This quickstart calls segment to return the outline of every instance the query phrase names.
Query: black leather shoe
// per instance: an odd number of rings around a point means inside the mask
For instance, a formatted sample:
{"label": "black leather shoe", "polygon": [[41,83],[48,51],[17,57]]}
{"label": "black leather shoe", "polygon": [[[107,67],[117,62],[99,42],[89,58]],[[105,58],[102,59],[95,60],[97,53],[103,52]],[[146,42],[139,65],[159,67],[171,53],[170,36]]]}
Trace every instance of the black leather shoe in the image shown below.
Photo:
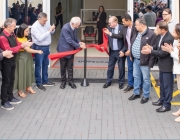
{"label": "black leather shoe", "polygon": [[66,83],[61,83],[60,87],[61,89],[65,89]]}
{"label": "black leather shoe", "polygon": [[76,89],[77,88],[75,84],[73,83],[69,83],[69,86],[71,86],[71,88]]}
{"label": "black leather shoe", "polygon": [[124,89],[124,93],[131,91],[133,88],[134,87],[128,86]]}
{"label": "black leather shoe", "polygon": [[123,89],[124,88],[124,84],[119,84],[119,89]]}
{"label": "black leather shoe", "polygon": [[133,94],[132,96],[127,99],[132,100],[134,100],[141,97],[139,96],[141,95],[137,95]]}
{"label": "black leather shoe", "polygon": [[143,98],[145,97],[142,98],[140,103],[143,104],[147,102],[148,102],[149,98]]}
{"label": "black leather shoe", "polygon": [[164,104],[159,100],[156,102],[152,102],[152,105],[157,106],[162,106]]}
{"label": "black leather shoe", "polygon": [[161,108],[156,109],[156,112],[160,112],[160,113],[164,112],[172,110],[170,109],[172,108],[167,108],[163,106],[159,107]]}
{"label": "black leather shoe", "polygon": [[110,84],[112,83],[107,83],[105,84],[104,84],[103,88],[107,88],[112,85]]}

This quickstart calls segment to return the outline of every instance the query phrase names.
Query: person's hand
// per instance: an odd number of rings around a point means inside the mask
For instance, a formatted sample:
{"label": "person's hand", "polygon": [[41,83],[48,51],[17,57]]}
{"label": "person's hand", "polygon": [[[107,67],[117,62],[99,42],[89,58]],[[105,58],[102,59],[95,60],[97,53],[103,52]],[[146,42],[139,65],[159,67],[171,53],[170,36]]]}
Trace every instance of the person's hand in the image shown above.
{"label": "person's hand", "polygon": [[37,54],[38,53],[39,54],[43,54],[43,51],[42,50],[38,50]]}
{"label": "person's hand", "polygon": [[10,58],[14,57],[13,56],[12,51],[6,50],[2,52],[3,57]]}
{"label": "person's hand", "polygon": [[30,42],[29,40],[21,44],[22,48],[29,47],[33,45],[33,42]]}
{"label": "person's hand", "polygon": [[119,53],[119,57],[123,57],[124,56],[124,52],[120,51]]}
{"label": "person's hand", "polygon": [[179,50],[180,52],[180,45],[179,43],[177,47]]}
{"label": "person's hand", "polygon": [[86,49],[86,47],[85,43],[81,43],[80,46],[80,48],[85,49]]}
{"label": "person's hand", "polygon": [[148,46],[144,46],[141,51],[142,54],[150,54],[152,49],[149,47]]}
{"label": "person's hand", "polygon": [[129,50],[125,52],[125,56],[130,56],[130,50]]}
{"label": "person's hand", "polygon": [[85,43],[83,42],[79,42],[80,45],[85,45]]}
{"label": "person's hand", "polygon": [[54,24],[50,27],[49,32],[51,32],[55,29],[55,25]]}
{"label": "person's hand", "polygon": [[101,19],[97,18],[97,22],[98,21]]}
{"label": "person's hand", "polygon": [[163,45],[161,46],[162,50],[170,53],[173,51],[173,47],[170,43],[170,46],[168,43],[164,43],[164,47]]}
{"label": "person's hand", "polygon": [[106,28],[104,28],[103,31],[105,33],[108,35],[110,35],[110,31]]}

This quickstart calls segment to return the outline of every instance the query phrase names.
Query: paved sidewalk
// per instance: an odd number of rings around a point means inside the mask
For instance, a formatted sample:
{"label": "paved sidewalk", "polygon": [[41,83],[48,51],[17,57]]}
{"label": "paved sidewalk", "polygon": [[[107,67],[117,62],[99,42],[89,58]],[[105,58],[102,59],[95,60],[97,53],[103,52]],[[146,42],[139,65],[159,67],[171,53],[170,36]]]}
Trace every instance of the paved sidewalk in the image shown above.
{"label": "paved sidewalk", "polygon": [[[60,84],[58,81],[54,87],[48,87],[46,91],[44,92],[36,90],[38,94],[32,95],[28,94],[26,98],[22,99],[23,101],[20,105],[16,105],[14,110],[10,111],[6,111],[0,108],[0,139],[180,139],[180,124],[174,122],[175,117],[171,115],[172,112],[177,110],[180,106],[173,106],[171,111],[164,113],[156,113],[155,110],[157,107],[152,106],[152,101],[156,101],[158,99],[153,87],[151,90],[150,100],[144,105],[140,104],[140,99],[133,101],[129,101],[127,98],[131,96],[132,92],[126,93],[119,89],[117,83],[113,83],[111,87],[104,89],[102,87],[104,83],[90,83],[90,87],[81,87],[79,82],[76,81],[77,89],[72,89],[68,86],[63,90],[59,88]],[[59,73],[56,71],[50,70],[49,72],[52,79],[56,80]],[[83,73],[77,70],[74,76]],[[92,76],[89,72],[89,75],[92,79],[93,72],[92,70]],[[97,76],[102,77],[101,76],[94,74]]]}

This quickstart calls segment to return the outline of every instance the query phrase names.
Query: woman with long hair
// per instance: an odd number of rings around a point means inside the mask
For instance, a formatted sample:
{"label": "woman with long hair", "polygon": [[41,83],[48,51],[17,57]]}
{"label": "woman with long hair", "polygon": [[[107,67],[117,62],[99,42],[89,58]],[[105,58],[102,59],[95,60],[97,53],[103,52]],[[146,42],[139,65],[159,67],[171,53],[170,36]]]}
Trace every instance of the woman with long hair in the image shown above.
{"label": "woman with long hair", "polygon": [[63,21],[62,8],[61,3],[60,1],[55,9],[55,16],[56,22],[55,26],[57,27],[59,23],[59,20],[61,25],[61,30],[63,26]]}
{"label": "woman with long hair", "polygon": [[103,42],[103,33],[102,29],[106,27],[106,20],[107,16],[105,11],[104,6],[99,6],[99,10],[96,16],[97,20],[98,35],[98,44],[102,44]]}
{"label": "woman with long hair", "polygon": [[[34,84],[35,80],[34,72],[33,59],[31,53],[36,53],[40,54],[44,53],[40,50],[34,50],[29,47],[27,47],[25,48],[20,50],[18,54],[17,53],[16,62],[15,79],[14,85],[14,89],[18,89],[18,95],[21,97],[26,97],[26,95],[23,90],[25,89],[27,94],[28,91],[29,92],[32,94],[35,94],[35,91],[31,88],[33,82]],[[28,35],[29,37],[29,29],[28,25],[22,23],[18,29],[17,34],[17,40],[21,43],[25,42],[29,40]]]}
{"label": "woman with long hair", "polygon": [[[173,74],[176,74],[177,78],[177,86],[180,93],[180,50],[178,48],[180,45],[180,24],[178,24],[180,23],[176,24],[174,32],[172,34],[175,39],[173,45],[174,46],[167,44],[164,45],[166,46],[162,46],[162,50],[167,52],[170,53],[170,54],[174,61],[173,70]],[[175,116],[176,116],[178,117],[174,120],[177,122],[180,122],[180,108],[177,112],[171,113]]]}

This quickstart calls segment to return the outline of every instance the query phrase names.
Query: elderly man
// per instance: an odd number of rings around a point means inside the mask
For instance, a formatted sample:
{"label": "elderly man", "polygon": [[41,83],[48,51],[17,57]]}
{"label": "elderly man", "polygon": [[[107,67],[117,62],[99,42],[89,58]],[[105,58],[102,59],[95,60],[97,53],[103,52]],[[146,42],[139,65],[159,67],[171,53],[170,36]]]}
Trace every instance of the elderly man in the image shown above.
{"label": "elderly man", "polygon": [[125,58],[126,58],[124,54],[125,54],[126,49],[124,47],[124,43],[123,38],[121,38],[117,39],[112,37],[112,33],[115,34],[120,34],[118,33],[122,32],[123,26],[119,24],[118,25],[118,20],[115,16],[111,16],[113,17],[110,17],[108,23],[109,21],[109,26],[110,26],[109,30],[107,29],[104,30],[105,33],[110,34],[108,35],[109,49],[109,59],[107,75],[107,79],[105,85],[104,84],[103,88],[106,88],[110,86],[113,79],[115,65],[117,61],[118,64],[119,74],[119,89],[123,89],[124,85],[125,75]]}
{"label": "elderly man", "polygon": [[142,48],[147,44],[152,45],[150,46],[154,45],[156,36],[152,30],[148,29],[146,23],[145,19],[141,18],[143,19],[137,19],[135,23],[135,26],[138,32],[137,36],[132,40],[134,40],[131,49],[131,56],[134,61],[133,63],[133,67],[134,85],[134,94],[128,99],[130,100],[134,100],[138,98],[140,98],[141,79],[141,75],[143,78],[143,96],[140,103],[142,104],[146,103],[149,99],[151,85],[150,80],[150,68],[153,67],[154,63],[154,58],[149,54],[146,55],[141,53]]}
{"label": "elderly man", "polygon": [[[49,49],[51,42],[51,34],[53,34],[55,30],[55,27],[53,23],[52,27],[47,20],[47,14],[43,12],[42,12],[38,14],[38,19],[32,26],[31,31],[32,41],[34,42],[33,49],[38,50],[42,50],[43,52],[43,54],[35,54],[35,74],[36,84],[38,89],[44,91],[46,90],[45,86],[54,86],[54,83],[50,82],[48,79],[48,69],[49,61],[48,56],[50,53],[50,47]],[[42,72],[42,79],[41,76],[41,70]]]}
{"label": "elderly man", "polygon": [[2,77],[1,96],[1,108],[8,110],[11,110],[15,108],[11,105],[14,104],[18,104],[22,102],[18,99],[16,99],[13,95],[13,87],[15,75],[15,65],[16,53],[22,48],[31,46],[34,43],[30,42],[27,42],[20,44],[17,40],[14,34],[14,31],[16,27],[16,20],[11,18],[8,18],[4,23],[4,29],[2,33],[0,35],[0,46],[2,50],[3,50],[5,54],[7,49],[8,50],[12,51],[13,55],[9,55],[9,57],[5,58],[3,58],[2,63]]}
{"label": "elderly man", "polygon": [[[80,25],[81,23],[81,19],[78,17],[73,17],[70,22],[65,24],[62,29],[61,32],[58,44],[57,49],[58,52],[62,52],[71,51],[80,48],[85,49],[86,47],[84,43],[79,41],[78,37],[77,36],[77,29]],[[74,89],[76,88],[76,85],[74,84],[73,77],[73,65],[74,55],[70,55],[60,59],[61,71],[61,80],[62,82],[60,86],[61,89],[64,89],[66,85],[66,68],[68,72],[68,78],[69,86]]]}

